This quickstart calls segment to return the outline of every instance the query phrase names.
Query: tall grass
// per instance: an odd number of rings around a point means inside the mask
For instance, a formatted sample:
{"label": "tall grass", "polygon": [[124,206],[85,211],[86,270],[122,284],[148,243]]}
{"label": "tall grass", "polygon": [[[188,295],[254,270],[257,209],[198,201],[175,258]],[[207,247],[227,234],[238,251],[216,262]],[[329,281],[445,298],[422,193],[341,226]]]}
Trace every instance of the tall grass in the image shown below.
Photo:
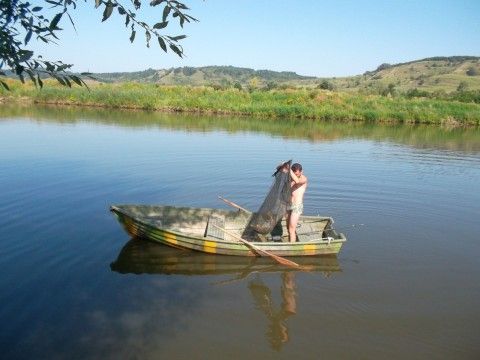
{"label": "tall grass", "polygon": [[457,123],[461,125],[480,125],[480,104],[435,99],[380,96],[333,92],[319,89],[294,89],[246,92],[232,88],[220,90],[209,87],[161,86],[154,84],[133,83],[111,84],[94,84],[88,89],[79,87],[67,88],[48,83],[43,89],[37,89],[28,84],[23,85],[15,81],[9,81],[11,92],[1,90],[0,95],[5,100],[13,100],[26,99],[38,103],[78,105],[170,111],[248,115],[253,117],[316,119],[335,121],[355,121],[409,123]]}

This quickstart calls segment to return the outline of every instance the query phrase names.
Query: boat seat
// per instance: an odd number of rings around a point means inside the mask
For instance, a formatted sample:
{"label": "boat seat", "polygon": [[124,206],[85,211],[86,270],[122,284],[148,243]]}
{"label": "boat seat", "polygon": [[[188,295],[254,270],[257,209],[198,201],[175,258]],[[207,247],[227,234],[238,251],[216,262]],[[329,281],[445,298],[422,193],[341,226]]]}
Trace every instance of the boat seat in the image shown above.
{"label": "boat seat", "polygon": [[215,239],[224,240],[225,236],[225,232],[221,230],[216,227],[214,226],[218,226],[219,228],[224,229],[225,227],[225,216],[217,215],[213,214],[209,216],[205,233],[205,237],[207,237]]}
{"label": "boat seat", "polygon": [[319,229],[317,224],[313,223],[304,223],[298,227],[296,231],[298,240],[300,242],[305,242],[318,241],[322,236],[322,231]]}

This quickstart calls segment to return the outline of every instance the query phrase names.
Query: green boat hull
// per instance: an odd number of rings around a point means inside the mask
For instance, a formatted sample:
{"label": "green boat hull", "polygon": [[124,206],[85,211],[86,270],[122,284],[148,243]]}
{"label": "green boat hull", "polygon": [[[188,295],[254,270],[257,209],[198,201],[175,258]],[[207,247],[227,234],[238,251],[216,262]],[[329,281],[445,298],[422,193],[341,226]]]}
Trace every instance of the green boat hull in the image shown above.
{"label": "green boat hull", "polygon": [[[232,237],[226,236],[222,239],[208,234],[209,219],[213,216],[225,218],[225,233],[230,233],[237,230],[240,236],[242,224],[247,224],[250,215],[240,211],[230,211],[217,209],[138,205],[114,205],[111,209],[128,234],[134,237],[143,238],[176,248],[193,250],[209,254],[215,254],[237,256],[259,256],[255,250]],[[323,231],[315,231],[305,232],[305,236],[298,231],[300,241],[293,243],[282,241],[274,237],[267,241],[254,243],[257,248],[282,257],[294,257],[328,255],[333,255],[338,253],[346,239],[344,235],[335,231],[331,226],[332,219],[325,217],[302,216],[299,223],[304,225],[305,229],[314,229],[319,226],[324,226]]]}

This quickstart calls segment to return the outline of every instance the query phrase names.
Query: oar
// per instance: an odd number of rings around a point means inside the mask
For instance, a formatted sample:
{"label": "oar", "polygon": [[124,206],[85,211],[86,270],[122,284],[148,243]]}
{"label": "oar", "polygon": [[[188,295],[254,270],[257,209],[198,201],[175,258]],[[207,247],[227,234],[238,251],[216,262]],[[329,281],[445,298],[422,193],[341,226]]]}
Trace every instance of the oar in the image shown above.
{"label": "oar", "polygon": [[233,233],[230,232],[212,223],[211,225],[220,230],[231,236],[237,240],[243,243],[247,246],[251,248],[256,252],[261,255],[265,256],[269,256],[271,257],[279,263],[286,266],[295,267],[300,267],[300,265],[292,261],[276,255],[261,249],[256,246],[250,242]]}
{"label": "oar", "polygon": [[221,196],[218,196],[219,200],[220,199],[229,205],[233,207],[243,211],[247,213],[251,213],[252,212],[248,210],[233,202],[226,199]]}

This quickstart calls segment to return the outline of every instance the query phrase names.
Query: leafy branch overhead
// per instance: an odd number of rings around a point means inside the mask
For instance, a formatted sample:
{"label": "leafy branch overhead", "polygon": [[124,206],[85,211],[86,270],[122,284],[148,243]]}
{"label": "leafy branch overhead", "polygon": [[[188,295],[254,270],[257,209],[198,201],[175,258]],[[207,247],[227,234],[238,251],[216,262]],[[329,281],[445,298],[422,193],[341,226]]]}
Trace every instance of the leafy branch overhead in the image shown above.
{"label": "leafy branch overhead", "polygon": [[[0,0],[0,76],[6,76],[5,70],[10,69],[24,82],[27,76],[36,86],[43,87],[42,77],[54,77],[60,84],[71,87],[73,83],[81,86],[86,84],[81,76],[77,76],[67,72],[74,64],[65,64],[61,61],[44,60],[41,56],[37,56],[26,46],[33,40],[56,44],[59,39],[59,32],[63,29],[58,26],[65,17],[75,29],[73,13],[79,2],[83,5],[89,0],[45,0],[45,6],[34,5],[27,1],[15,0]],[[173,36],[164,34],[164,30],[172,20],[177,21],[183,29],[184,24],[199,21],[187,13],[189,9],[184,3],[173,0],[153,0],[148,4],[152,7],[163,7],[162,15],[155,24],[150,25],[141,20],[136,16],[143,6],[141,0],[131,0],[128,6],[123,4],[116,0],[95,0],[95,8],[103,12],[102,23],[115,14],[125,19],[125,25],[129,30],[131,43],[135,40],[138,29],[145,33],[146,46],[150,48],[151,38],[156,38],[160,48],[166,53],[169,49],[180,57],[184,56],[183,48],[179,43],[186,35]],[[59,11],[50,19],[45,13],[50,13],[53,9]],[[0,78],[0,84],[8,90],[8,84]],[[88,72],[81,75],[89,76]]]}

